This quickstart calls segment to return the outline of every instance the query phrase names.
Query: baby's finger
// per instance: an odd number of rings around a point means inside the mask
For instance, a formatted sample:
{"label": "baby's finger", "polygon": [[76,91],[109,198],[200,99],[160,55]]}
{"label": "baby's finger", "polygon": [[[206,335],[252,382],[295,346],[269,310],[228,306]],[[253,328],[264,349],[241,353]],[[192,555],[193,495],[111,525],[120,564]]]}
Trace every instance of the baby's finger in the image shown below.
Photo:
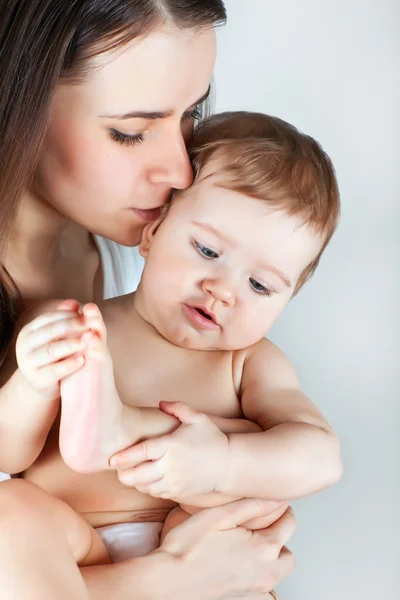
{"label": "baby's finger", "polygon": [[78,301],[73,299],[66,299],[68,300],[64,300],[57,306],[56,310],[65,310],[70,311],[79,312],[80,308],[80,305]]}
{"label": "baby's finger", "polygon": [[82,321],[82,317],[75,311],[67,310],[56,310],[51,312],[47,312],[40,315],[26,325],[25,324],[24,330],[31,332],[36,331],[41,328],[48,325],[61,320],[61,321],[72,317],[80,316],[80,318]]}
{"label": "baby's finger", "polygon": [[151,460],[157,460],[163,457],[168,450],[169,446],[169,435],[147,440],[122,451],[114,455],[110,460],[110,466],[120,469],[125,469],[135,467],[142,463]]}
{"label": "baby's finger", "polygon": [[141,493],[149,495],[155,498],[170,499],[170,495],[166,487],[165,482],[162,478],[160,480],[147,485],[141,486],[139,485],[135,487]]}
{"label": "baby's finger", "polygon": [[53,385],[65,377],[66,377],[79,370],[84,364],[85,360],[83,354],[76,354],[63,360],[46,366],[38,370],[38,378],[42,387],[47,387]]}
{"label": "baby's finger", "polygon": [[40,328],[29,331],[22,330],[19,343],[23,343],[27,351],[34,350],[46,345],[55,340],[82,333],[88,329],[81,317],[75,313],[69,313],[71,316],[59,320],[55,320],[42,325]]}
{"label": "baby's finger", "polygon": [[57,340],[50,342],[43,346],[33,351],[30,355],[30,362],[33,367],[40,368],[50,364],[61,360],[83,351],[85,349],[86,345],[81,337],[71,337],[61,340]]}
{"label": "baby's finger", "polygon": [[141,464],[135,468],[127,469],[119,472],[118,476],[121,482],[125,485],[135,487],[139,485],[148,485],[160,480],[161,478],[165,476],[165,468],[163,464],[159,461],[151,461]]}

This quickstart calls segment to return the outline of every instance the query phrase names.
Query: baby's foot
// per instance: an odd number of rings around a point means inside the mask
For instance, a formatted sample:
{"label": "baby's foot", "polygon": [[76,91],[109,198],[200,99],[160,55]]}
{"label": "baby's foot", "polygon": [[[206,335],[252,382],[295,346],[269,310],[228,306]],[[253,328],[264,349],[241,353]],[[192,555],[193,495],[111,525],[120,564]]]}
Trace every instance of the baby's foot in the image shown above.
{"label": "baby's foot", "polygon": [[99,310],[94,304],[88,304],[83,309],[83,314],[90,331],[84,334],[83,338],[87,346],[84,352],[85,363],[81,369],[61,381],[61,418],[59,438],[60,452],[66,464],[75,471],[85,473],[100,471],[109,468],[109,458],[116,452],[127,447],[130,443],[123,429],[123,406],[115,386],[112,360],[106,345],[106,329]]}

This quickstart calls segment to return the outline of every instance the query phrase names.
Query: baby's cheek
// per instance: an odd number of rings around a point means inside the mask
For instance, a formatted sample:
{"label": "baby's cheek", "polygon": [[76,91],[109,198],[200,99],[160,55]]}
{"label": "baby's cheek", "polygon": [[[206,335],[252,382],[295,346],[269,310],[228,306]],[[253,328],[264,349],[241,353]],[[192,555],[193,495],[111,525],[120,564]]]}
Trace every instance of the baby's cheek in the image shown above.
{"label": "baby's cheek", "polygon": [[259,311],[253,310],[247,314],[242,320],[240,325],[237,329],[236,337],[237,347],[248,347],[256,343],[268,333],[276,319],[274,311]]}

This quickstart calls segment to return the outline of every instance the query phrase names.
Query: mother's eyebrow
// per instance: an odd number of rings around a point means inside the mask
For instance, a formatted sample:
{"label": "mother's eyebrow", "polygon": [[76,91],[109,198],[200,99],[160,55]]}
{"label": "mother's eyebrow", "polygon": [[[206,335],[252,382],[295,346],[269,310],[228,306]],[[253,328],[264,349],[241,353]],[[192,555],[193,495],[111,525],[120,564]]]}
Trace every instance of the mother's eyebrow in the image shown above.
{"label": "mother's eyebrow", "polygon": [[[121,120],[126,120],[136,118],[152,120],[160,119],[164,119],[173,116],[175,111],[171,109],[164,111],[142,111],[144,110],[133,111],[125,114],[109,115],[100,115],[101,119],[102,118]],[[193,103],[192,106],[195,106],[202,103],[210,96],[211,86],[209,86],[205,94]]]}

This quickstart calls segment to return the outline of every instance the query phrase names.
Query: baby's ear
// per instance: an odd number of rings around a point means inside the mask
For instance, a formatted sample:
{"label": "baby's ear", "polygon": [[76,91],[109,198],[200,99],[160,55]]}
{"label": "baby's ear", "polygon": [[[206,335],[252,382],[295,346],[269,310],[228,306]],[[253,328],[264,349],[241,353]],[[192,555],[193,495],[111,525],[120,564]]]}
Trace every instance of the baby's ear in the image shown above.
{"label": "baby's ear", "polygon": [[155,221],[147,224],[144,228],[141,241],[139,247],[139,252],[144,259],[146,259],[148,255],[154,236],[157,230],[163,219],[163,217],[160,217]]}

